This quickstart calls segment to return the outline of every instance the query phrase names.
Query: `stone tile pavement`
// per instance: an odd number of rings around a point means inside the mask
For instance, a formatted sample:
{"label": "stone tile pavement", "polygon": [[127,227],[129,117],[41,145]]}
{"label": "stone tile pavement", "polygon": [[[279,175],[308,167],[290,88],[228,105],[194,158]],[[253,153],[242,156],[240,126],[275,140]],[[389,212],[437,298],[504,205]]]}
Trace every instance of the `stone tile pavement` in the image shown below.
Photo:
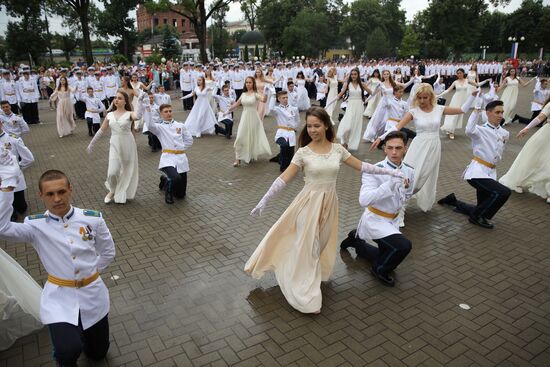
{"label": "stone tile pavement", "polygon": [[[301,188],[301,179],[297,179],[270,205],[264,217],[253,219],[248,214],[278,174],[278,165],[264,161],[233,169],[233,142],[213,135],[197,139],[189,152],[188,198],[168,207],[158,189],[158,153],[150,153],[144,136],[138,136],[140,183],[136,199],[125,205],[103,205],[109,139],[102,140],[91,157],[84,151],[89,140],[84,122],[79,120],[76,134],[59,140],[55,128],[55,113],[40,103],[43,124],[31,127],[31,134],[24,139],[35,155],[36,163],[26,171],[30,212],[44,211],[35,193],[38,176],[46,169],[57,168],[68,172],[75,188],[74,205],[103,211],[117,245],[117,258],[103,275],[111,294],[111,349],[103,366],[550,366],[550,246],[549,206],[539,196],[514,194],[495,220],[495,230],[486,230],[470,225],[464,217],[438,205],[426,214],[410,204],[404,232],[413,242],[413,251],[397,271],[398,281],[396,288],[384,288],[369,274],[367,262],[355,258],[353,251],[340,253],[331,280],[323,284],[323,307],[320,316],[301,315],[286,303],[272,274],[256,281],[243,272],[244,263],[269,228]],[[460,176],[471,155],[469,139],[459,132],[455,141],[442,140],[443,151],[438,197],[454,191],[461,198],[473,201],[476,194]],[[49,337],[46,328],[18,340],[11,348],[0,353],[0,367],[25,366],[53,366]],[[340,241],[356,224],[362,211],[357,201],[361,175],[343,166],[337,187],[340,200]],[[0,243],[41,285],[47,277],[30,245]],[[504,174],[525,142],[512,138],[498,173]],[[365,143],[355,155],[374,163],[382,158],[381,152],[369,153]],[[522,90],[518,107],[528,117],[530,91]],[[274,134],[274,120],[266,117],[265,126],[270,142]],[[185,119],[178,100],[176,118]],[[509,129],[514,136],[520,128],[516,124]],[[468,311],[458,307],[462,302],[472,307]],[[80,364],[90,365],[84,357]]]}

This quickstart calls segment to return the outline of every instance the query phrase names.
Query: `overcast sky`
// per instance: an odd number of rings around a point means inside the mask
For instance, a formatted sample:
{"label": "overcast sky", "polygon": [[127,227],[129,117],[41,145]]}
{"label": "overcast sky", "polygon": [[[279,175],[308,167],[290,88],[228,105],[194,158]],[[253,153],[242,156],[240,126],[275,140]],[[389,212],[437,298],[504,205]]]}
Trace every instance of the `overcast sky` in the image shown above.
{"label": "overcast sky", "polygon": [[[406,10],[406,15],[408,20],[411,20],[418,11],[425,9],[428,5],[428,0],[402,0],[401,7]],[[230,5],[230,10],[227,17],[227,21],[234,21],[243,19],[239,3],[235,3]],[[53,33],[66,33],[62,25],[62,20],[58,17],[50,17],[50,31]],[[0,35],[5,35],[8,21],[12,18],[7,16],[4,8],[2,8],[0,12]],[[520,6],[522,0],[511,0],[510,5],[503,8],[499,6],[499,10],[506,12],[512,12]],[[545,5],[550,4],[550,0],[542,0]],[[352,0],[346,0],[347,4],[353,2]],[[135,17],[135,12],[131,12],[131,16]],[[209,4],[211,1],[207,1]]]}

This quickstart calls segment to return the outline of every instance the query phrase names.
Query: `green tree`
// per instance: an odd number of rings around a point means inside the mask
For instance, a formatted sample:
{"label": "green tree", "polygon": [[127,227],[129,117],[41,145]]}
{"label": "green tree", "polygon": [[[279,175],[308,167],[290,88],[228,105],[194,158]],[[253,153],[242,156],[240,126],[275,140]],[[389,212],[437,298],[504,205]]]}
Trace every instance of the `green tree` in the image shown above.
{"label": "green tree", "polygon": [[419,56],[420,54],[420,42],[417,34],[414,30],[412,26],[407,26],[399,48],[399,54],[398,54],[400,58],[406,58],[412,55]]}
{"label": "green tree", "polygon": [[91,40],[91,31],[97,22],[98,9],[90,0],[47,0],[52,12],[64,18],[68,25],[73,28],[76,27],[82,32],[83,53],[85,60],[89,65],[93,64],[93,58]]}
{"label": "green tree", "polygon": [[163,40],[161,46],[162,51],[162,55],[168,60],[179,55],[181,52],[181,48],[179,44],[176,36],[170,31],[169,27],[164,27],[163,34]]}
{"label": "green tree", "polygon": [[543,20],[549,21],[550,15],[550,6],[543,6],[543,0],[523,0],[520,7],[506,17],[504,35],[507,47],[511,44],[506,40],[510,36],[514,36],[518,38],[522,36],[526,39],[520,43],[520,49],[527,51],[534,51],[539,47],[545,45],[550,45],[550,36],[548,30],[544,25]]}
{"label": "green tree", "polygon": [[216,57],[220,57],[222,58],[226,57],[226,52],[230,45],[230,36],[227,30],[225,29],[227,24],[226,19],[226,15],[229,10],[229,6],[224,6],[226,7],[221,7],[215,11],[212,16],[213,22],[209,30],[212,38],[213,53]]}
{"label": "green tree", "polygon": [[6,36],[6,42],[9,58],[13,62],[27,60],[33,63],[37,63],[42,54],[46,52],[47,50],[46,42],[43,36],[42,30],[44,26],[44,22],[38,17],[29,16],[25,16],[18,22],[8,22]]}
{"label": "green tree", "polygon": [[194,31],[199,41],[200,53],[201,62],[208,63],[208,57],[206,52],[207,42],[207,22],[219,8],[224,7],[235,1],[236,0],[213,0],[207,12],[206,7],[206,0],[176,0],[175,4],[168,0],[160,0],[158,3],[153,0],[149,0],[146,6],[147,6],[148,10],[153,12],[166,10],[168,9],[188,19],[193,26]]}
{"label": "green tree", "polygon": [[236,43],[238,44],[239,43],[241,38],[246,32],[245,30],[236,30],[231,36],[232,40]]}
{"label": "green tree", "polygon": [[380,58],[388,56],[390,53],[390,45],[389,40],[385,32],[378,26],[374,31],[367,36],[366,54],[370,58]]}
{"label": "green tree", "polygon": [[294,19],[290,23],[283,31],[282,40],[283,45],[282,49],[286,55],[302,55],[310,57],[318,57],[321,52],[327,50],[330,46],[331,37],[327,15],[323,13],[313,12],[307,8],[298,13]]}
{"label": "green tree", "polygon": [[137,6],[139,0],[101,0],[106,9],[99,15],[97,27],[99,35],[106,37],[113,37],[117,38],[116,44],[118,53],[124,54],[128,59],[133,55],[137,41],[137,37],[133,18],[128,17],[128,13],[134,10]]}
{"label": "green tree", "polygon": [[354,53],[358,56],[362,55],[367,49],[367,36],[377,28],[381,28],[385,32],[385,21],[383,17],[383,10],[378,0],[357,0],[351,4],[350,11],[350,16],[345,19],[342,26],[341,31],[342,34],[349,37],[354,47]]}
{"label": "green tree", "polygon": [[64,53],[66,61],[70,61],[70,53],[77,48],[78,44],[78,39],[74,33],[71,32],[67,34],[63,34],[55,33],[52,39],[54,48],[61,49]]}
{"label": "green tree", "polygon": [[381,0],[384,23],[384,31],[388,38],[389,46],[393,52],[400,44],[404,35],[405,30],[406,12],[400,7],[401,3],[401,0]]}
{"label": "green tree", "polygon": [[258,0],[241,0],[240,2],[241,6],[241,10],[244,15],[245,20],[246,19],[250,26],[251,30],[255,30],[256,26],[257,16],[258,10],[260,3]]}

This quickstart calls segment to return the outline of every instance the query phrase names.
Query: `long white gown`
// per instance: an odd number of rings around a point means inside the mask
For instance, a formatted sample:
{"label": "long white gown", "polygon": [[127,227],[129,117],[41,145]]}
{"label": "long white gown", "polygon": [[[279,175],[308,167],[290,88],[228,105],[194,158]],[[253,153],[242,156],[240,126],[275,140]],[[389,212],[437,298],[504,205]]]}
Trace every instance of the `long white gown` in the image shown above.
{"label": "long white gown", "polygon": [[391,97],[393,94],[393,87],[387,87],[382,82],[382,96],[380,101],[377,105],[376,109],[368,123],[365,131],[363,135],[363,140],[370,142],[374,141],[375,138],[383,133],[384,128],[385,124],[385,115],[387,114],[387,110],[384,105],[383,101],[385,97]]}
{"label": "long white gown", "polygon": [[[334,77],[332,78],[327,78],[328,86],[329,89],[328,94],[326,99],[327,103],[329,103],[335,99],[337,97],[338,93],[338,83],[337,79]],[[333,124],[334,126],[336,121],[338,120],[334,118],[334,112],[338,103],[336,100],[335,102],[325,107],[326,112],[327,112],[330,117]]]}
{"label": "long white gown", "polygon": [[336,136],[341,142],[343,144],[348,144],[348,150],[357,150],[360,144],[363,121],[363,107],[362,90],[358,84],[356,88],[351,82],[348,87],[348,92],[349,96],[347,102],[347,107],[344,116],[340,122]]}
{"label": "long white gown", "polygon": [[514,116],[515,106],[516,106],[519,90],[519,82],[517,78],[513,79],[509,77],[506,78],[507,83],[501,98],[504,104],[503,106],[504,110],[503,118],[505,119],[505,124],[510,123]]}
{"label": "long white gown", "polygon": [[209,87],[212,90],[209,90],[207,94],[209,103],[213,112],[218,110],[217,109],[217,104],[215,98],[212,96],[216,94],[217,89],[217,85],[215,80],[205,79],[205,86],[208,90]]}
{"label": "long white gown", "polygon": [[296,89],[298,96],[297,101],[298,99],[298,106],[299,111],[304,111],[310,108],[311,107],[310,100],[308,94],[308,92],[305,86],[306,81],[303,79],[296,79]]}
{"label": "long white gown", "polygon": [[[141,87],[145,85],[139,81],[136,83],[130,82],[132,86],[132,87],[138,94],[138,95],[133,97],[132,102],[132,107],[133,111],[137,111],[139,108],[139,94],[144,93]],[[134,124],[136,129],[141,129],[143,126],[143,119],[137,119]]]}
{"label": "long white gown", "polygon": [[418,207],[425,212],[431,209],[435,201],[438,176],[441,157],[441,145],[439,131],[442,117],[445,106],[435,105],[431,113],[427,113],[418,108],[414,108],[409,111],[413,116],[413,121],[416,127],[416,131],[417,135],[410,145],[403,161],[415,169],[414,186]]}
{"label": "long white gown", "polygon": [[326,154],[316,154],[308,146],[298,149],[291,162],[303,169],[305,184],[301,191],[265,236],[245,265],[244,270],[255,278],[260,278],[268,271],[273,271],[282,292],[289,304],[300,312],[309,313],[320,311],[322,304],[321,281],[328,280],[333,271],[337,250],[338,218],[338,200],[336,192],[336,182],[341,163],[350,157],[350,153],[339,144],[332,144],[332,150]]}
{"label": "long white gown", "polygon": [[[369,118],[371,118],[373,115],[381,99],[381,98],[380,94],[376,94],[368,103],[367,106],[364,111],[363,115]],[[367,83],[370,90],[374,91],[378,86],[381,82],[378,78],[370,78]]]}
{"label": "long white gown", "polygon": [[[468,97],[471,91],[471,85],[469,85],[465,79],[463,83],[459,83],[458,80],[454,82],[455,92],[450,102],[449,107],[456,107],[460,108],[464,104]],[[445,132],[454,134],[455,130],[462,128],[463,123],[464,113],[459,115],[446,115],[444,121],[443,126],[440,128]]]}
{"label": "long white gown", "polygon": [[[506,174],[500,178],[499,182],[513,190],[518,188],[525,189],[547,200],[550,196],[550,130],[550,124],[547,123],[532,135],[525,144]],[[541,111],[546,117],[550,116],[550,102]]]}
{"label": "long white gown", "polygon": [[248,163],[252,160],[256,160],[262,157],[267,157],[271,155],[271,150],[257,108],[258,102],[261,97],[258,93],[251,94],[243,93],[240,98],[243,109],[237,131],[237,136],[234,145],[237,159]]}
{"label": "long white gown", "polygon": [[7,349],[14,343],[17,338],[24,336],[42,327],[40,320],[40,301],[42,289],[36,282],[17,262],[0,248],[0,351]]}
{"label": "long white gown", "polygon": [[215,125],[217,122],[216,117],[210,103],[208,95],[210,91],[206,87],[202,90],[197,86],[194,91],[196,98],[192,109],[185,122],[185,126],[189,131],[193,137],[201,137],[202,134],[213,134],[215,130]]}
{"label": "long white gown", "polygon": [[134,198],[137,190],[139,176],[137,148],[135,140],[131,130],[132,124],[131,115],[131,111],[127,111],[121,115],[118,121],[113,112],[109,112],[106,117],[109,122],[109,126],[111,130],[108,171],[107,178],[105,185],[108,190],[115,193],[114,198],[115,203],[123,203]]}

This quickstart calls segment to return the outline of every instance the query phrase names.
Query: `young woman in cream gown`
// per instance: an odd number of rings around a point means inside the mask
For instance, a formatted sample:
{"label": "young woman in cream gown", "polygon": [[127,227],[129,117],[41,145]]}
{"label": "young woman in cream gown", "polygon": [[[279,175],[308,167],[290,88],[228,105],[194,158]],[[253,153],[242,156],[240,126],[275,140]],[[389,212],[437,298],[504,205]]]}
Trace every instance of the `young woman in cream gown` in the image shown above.
{"label": "young woman in cream gown", "polygon": [[338,200],[336,192],[336,182],[341,163],[360,171],[373,174],[388,174],[393,176],[402,177],[398,170],[387,170],[361,161],[354,157],[341,145],[334,143],[334,129],[329,116],[323,108],[311,107],[306,113],[306,125],[301,132],[298,140],[300,147],[294,156],[290,165],[275,181],[267,193],[252,211],[252,216],[261,215],[269,200],[277,195],[299,172],[303,170],[305,183],[302,190],[268,232],[245,265],[245,271],[258,280],[268,271],[273,271],[283,294],[290,305],[301,313],[319,313],[322,305],[321,282],[328,280],[332,272],[337,252],[338,212]]}
{"label": "young woman in cream gown", "polygon": [[135,129],[135,121],[141,119],[143,111],[142,100],[147,94],[142,94],[139,98],[135,98],[138,102],[138,110],[133,113],[129,97],[125,92],[119,90],[116,95],[113,101],[115,109],[107,114],[100,128],[88,146],[87,150],[90,155],[93,148],[97,142],[106,132],[109,128],[111,131],[107,179],[105,183],[108,193],[103,201],[107,203],[113,202],[121,204],[134,198],[137,190],[139,176],[137,148],[133,132]]}
{"label": "young woman in cream gown", "polygon": [[531,81],[535,80],[534,78],[530,81],[526,83],[518,76],[515,68],[511,68],[497,90],[497,93],[504,89],[501,98],[504,104],[504,125],[510,124],[515,114],[515,107],[516,107],[519,90],[519,86],[527,86]]}
{"label": "young woman in cream gown", "polygon": [[333,125],[335,125],[335,121],[334,112],[336,110],[337,104],[336,102],[330,103],[335,100],[338,96],[338,82],[336,72],[336,67],[332,67],[327,71],[326,81],[328,89],[328,94],[326,98],[327,104],[325,109],[330,118]]}
{"label": "young woman in cream gown", "polygon": [[262,157],[267,157],[271,155],[271,150],[258,111],[258,102],[266,102],[266,97],[259,94],[256,87],[255,80],[252,76],[245,79],[245,91],[237,101],[229,108],[228,113],[232,112],[237,106],[242,105],[243,109],[237,131],[237,136],[234,145],[236,158],[233,164],[236,167],[240,165],[242,161],[248,163],[252,160],[256,160]]}
{"label": "young woman in cream gown", "polygon": [[[508,171],[499,181],[509,188],[521,194],[525,189],[545,199],[550,204],[550,131],[550,124],[547,122],[542,128],[538,129],[530,139],[525,144]],[[538,116],[526,127],[519,132],[517,136],[521,138],[528,134],[529,130],[540,124],[546,119],[550,117],[550,98],[548,98],[543,108]]]}

